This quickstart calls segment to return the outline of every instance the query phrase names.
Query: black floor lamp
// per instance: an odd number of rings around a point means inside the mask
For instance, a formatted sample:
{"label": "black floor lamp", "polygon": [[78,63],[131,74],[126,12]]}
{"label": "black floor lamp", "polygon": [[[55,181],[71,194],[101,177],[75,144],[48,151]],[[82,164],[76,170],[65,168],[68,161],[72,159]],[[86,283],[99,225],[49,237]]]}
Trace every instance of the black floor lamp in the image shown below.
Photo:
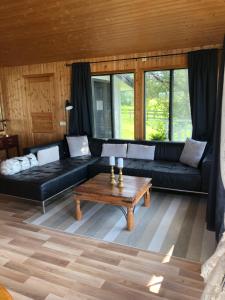
{"label": "black floor lamp", "polygon": [[69,132],[69,111],[73,109],[73,106],[69,100],[66,100],[65,103],[65,107],[66,123],[66,133],[68,136]]}

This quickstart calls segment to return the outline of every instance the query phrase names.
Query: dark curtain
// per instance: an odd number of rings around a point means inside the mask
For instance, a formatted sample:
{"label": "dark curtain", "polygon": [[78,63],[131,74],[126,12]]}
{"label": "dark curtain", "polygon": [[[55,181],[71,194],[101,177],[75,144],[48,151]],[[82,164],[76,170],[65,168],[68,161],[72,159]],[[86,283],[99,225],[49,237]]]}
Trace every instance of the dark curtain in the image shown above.
{"label": "dark curtain", "polygon": [[72,66],[71,91],[71,102],[73,106],[73,110],[70,111],[69,132],[70,135],[85,135],[92,136],[92,95],[91,82],[91,78],[90,63],[73,63]]}
{"label": "dark curtain", "polygon": [[196,51],[188,53],[188,66],[189,86],[190,102],[191,106],[192,126],[193,124],[192,138],[198,140],[207,141],[211,142],[212,138],[213,129],[215,114],[215,108],[217,89],[217,73],[218,69],[217,56],[217,49],[211,49],[209,50],[204,50]]}
{"label": "dark curtain", "polygon": [[225,201],[225,188],[222,181],[221,168],[221,159],[220,157],[222,154],[220,150],[221,146],[221,133],[222,111],[222,104],[225,99],[223,99],[224,79],[225,44],[225,38],[224,41],[223,51],[218,87],[218,96],[216,108],[216,112],[214,132],[213,151],[213,164],[211,172],[211,176],[209,193],[207,209],[207,229],[211,230],[216,232],[216,236],[217,242],[221,236],[224,231],[224,223]]}

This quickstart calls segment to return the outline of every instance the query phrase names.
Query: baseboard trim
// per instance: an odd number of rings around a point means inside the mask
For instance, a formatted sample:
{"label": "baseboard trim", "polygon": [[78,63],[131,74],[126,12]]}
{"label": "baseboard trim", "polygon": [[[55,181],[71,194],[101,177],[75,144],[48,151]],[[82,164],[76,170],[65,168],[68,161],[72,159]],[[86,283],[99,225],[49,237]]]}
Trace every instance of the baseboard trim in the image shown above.
{"label": "baseboard trim", "polygon": [[199,191],[185,190],[179,189],[167,188],[155,186],[152,186],[153,189],[161,190],[170,191],[185,193],[197,194],[204,195],[208,195],[208,193]]}

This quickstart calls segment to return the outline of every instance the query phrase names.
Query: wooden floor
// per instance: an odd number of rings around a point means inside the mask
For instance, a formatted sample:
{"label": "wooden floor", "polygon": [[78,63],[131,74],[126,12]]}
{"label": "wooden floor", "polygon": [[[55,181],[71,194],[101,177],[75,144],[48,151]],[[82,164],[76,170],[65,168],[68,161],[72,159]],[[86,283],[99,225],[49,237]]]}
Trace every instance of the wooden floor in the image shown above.
{"label": "wooden floor", "polygon": [[39,209],[31,204],[11,200],[1,196],[0,201],[0,283],[7,287],[15,300],[27,300],[31,299],[46,300],[61,300],[84,299],[93,300],[98,299],[111,300],[127,299],[131,300],[136,299],[162,299],[183,300],[200,299],[203,286],[203,282],[200,276],[200,264],[180,259],[127,247],[63,233],[37,226],[23,223],[23,221]]}

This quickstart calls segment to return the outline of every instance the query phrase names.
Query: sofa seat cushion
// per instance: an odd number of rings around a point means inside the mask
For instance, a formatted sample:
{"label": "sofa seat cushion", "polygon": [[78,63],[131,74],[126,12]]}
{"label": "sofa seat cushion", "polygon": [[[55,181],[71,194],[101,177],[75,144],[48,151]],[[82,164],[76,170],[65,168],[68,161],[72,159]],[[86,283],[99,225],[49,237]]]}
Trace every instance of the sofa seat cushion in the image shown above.
{"label": "sofa seat cushion", "polygon": [[85,157],[68,158],[54,162],[41,166],[34,167],[28,170],[26,170],[10,176],[0,176],[0,193],[8,194],[13,195],[20,197],[28,198],[42,201],[54,195],[84,179],[88,177],[87,168],[89,164],[94,162],[96,159],[89,156],[83,156]]}
{"label": "sofa seat cushion", "polygon": [[[195,168],[190,167],[178,162],[158,161],[141,160],[135,159],[130,159],[126,158],[124,161],[124,166],[123,173],[126,175],[140,176],[153,178],[152,179],[153,186],[174,189],[194,191],[201,191],[201,177],[200,170]],[[88,167],[89,171],[89,176],[93,176],[101,172],[109,172],[110,168],[108,165],[108,159],[102,158],[97,161]],[[114,171],[117,172],[117,167]]]}

